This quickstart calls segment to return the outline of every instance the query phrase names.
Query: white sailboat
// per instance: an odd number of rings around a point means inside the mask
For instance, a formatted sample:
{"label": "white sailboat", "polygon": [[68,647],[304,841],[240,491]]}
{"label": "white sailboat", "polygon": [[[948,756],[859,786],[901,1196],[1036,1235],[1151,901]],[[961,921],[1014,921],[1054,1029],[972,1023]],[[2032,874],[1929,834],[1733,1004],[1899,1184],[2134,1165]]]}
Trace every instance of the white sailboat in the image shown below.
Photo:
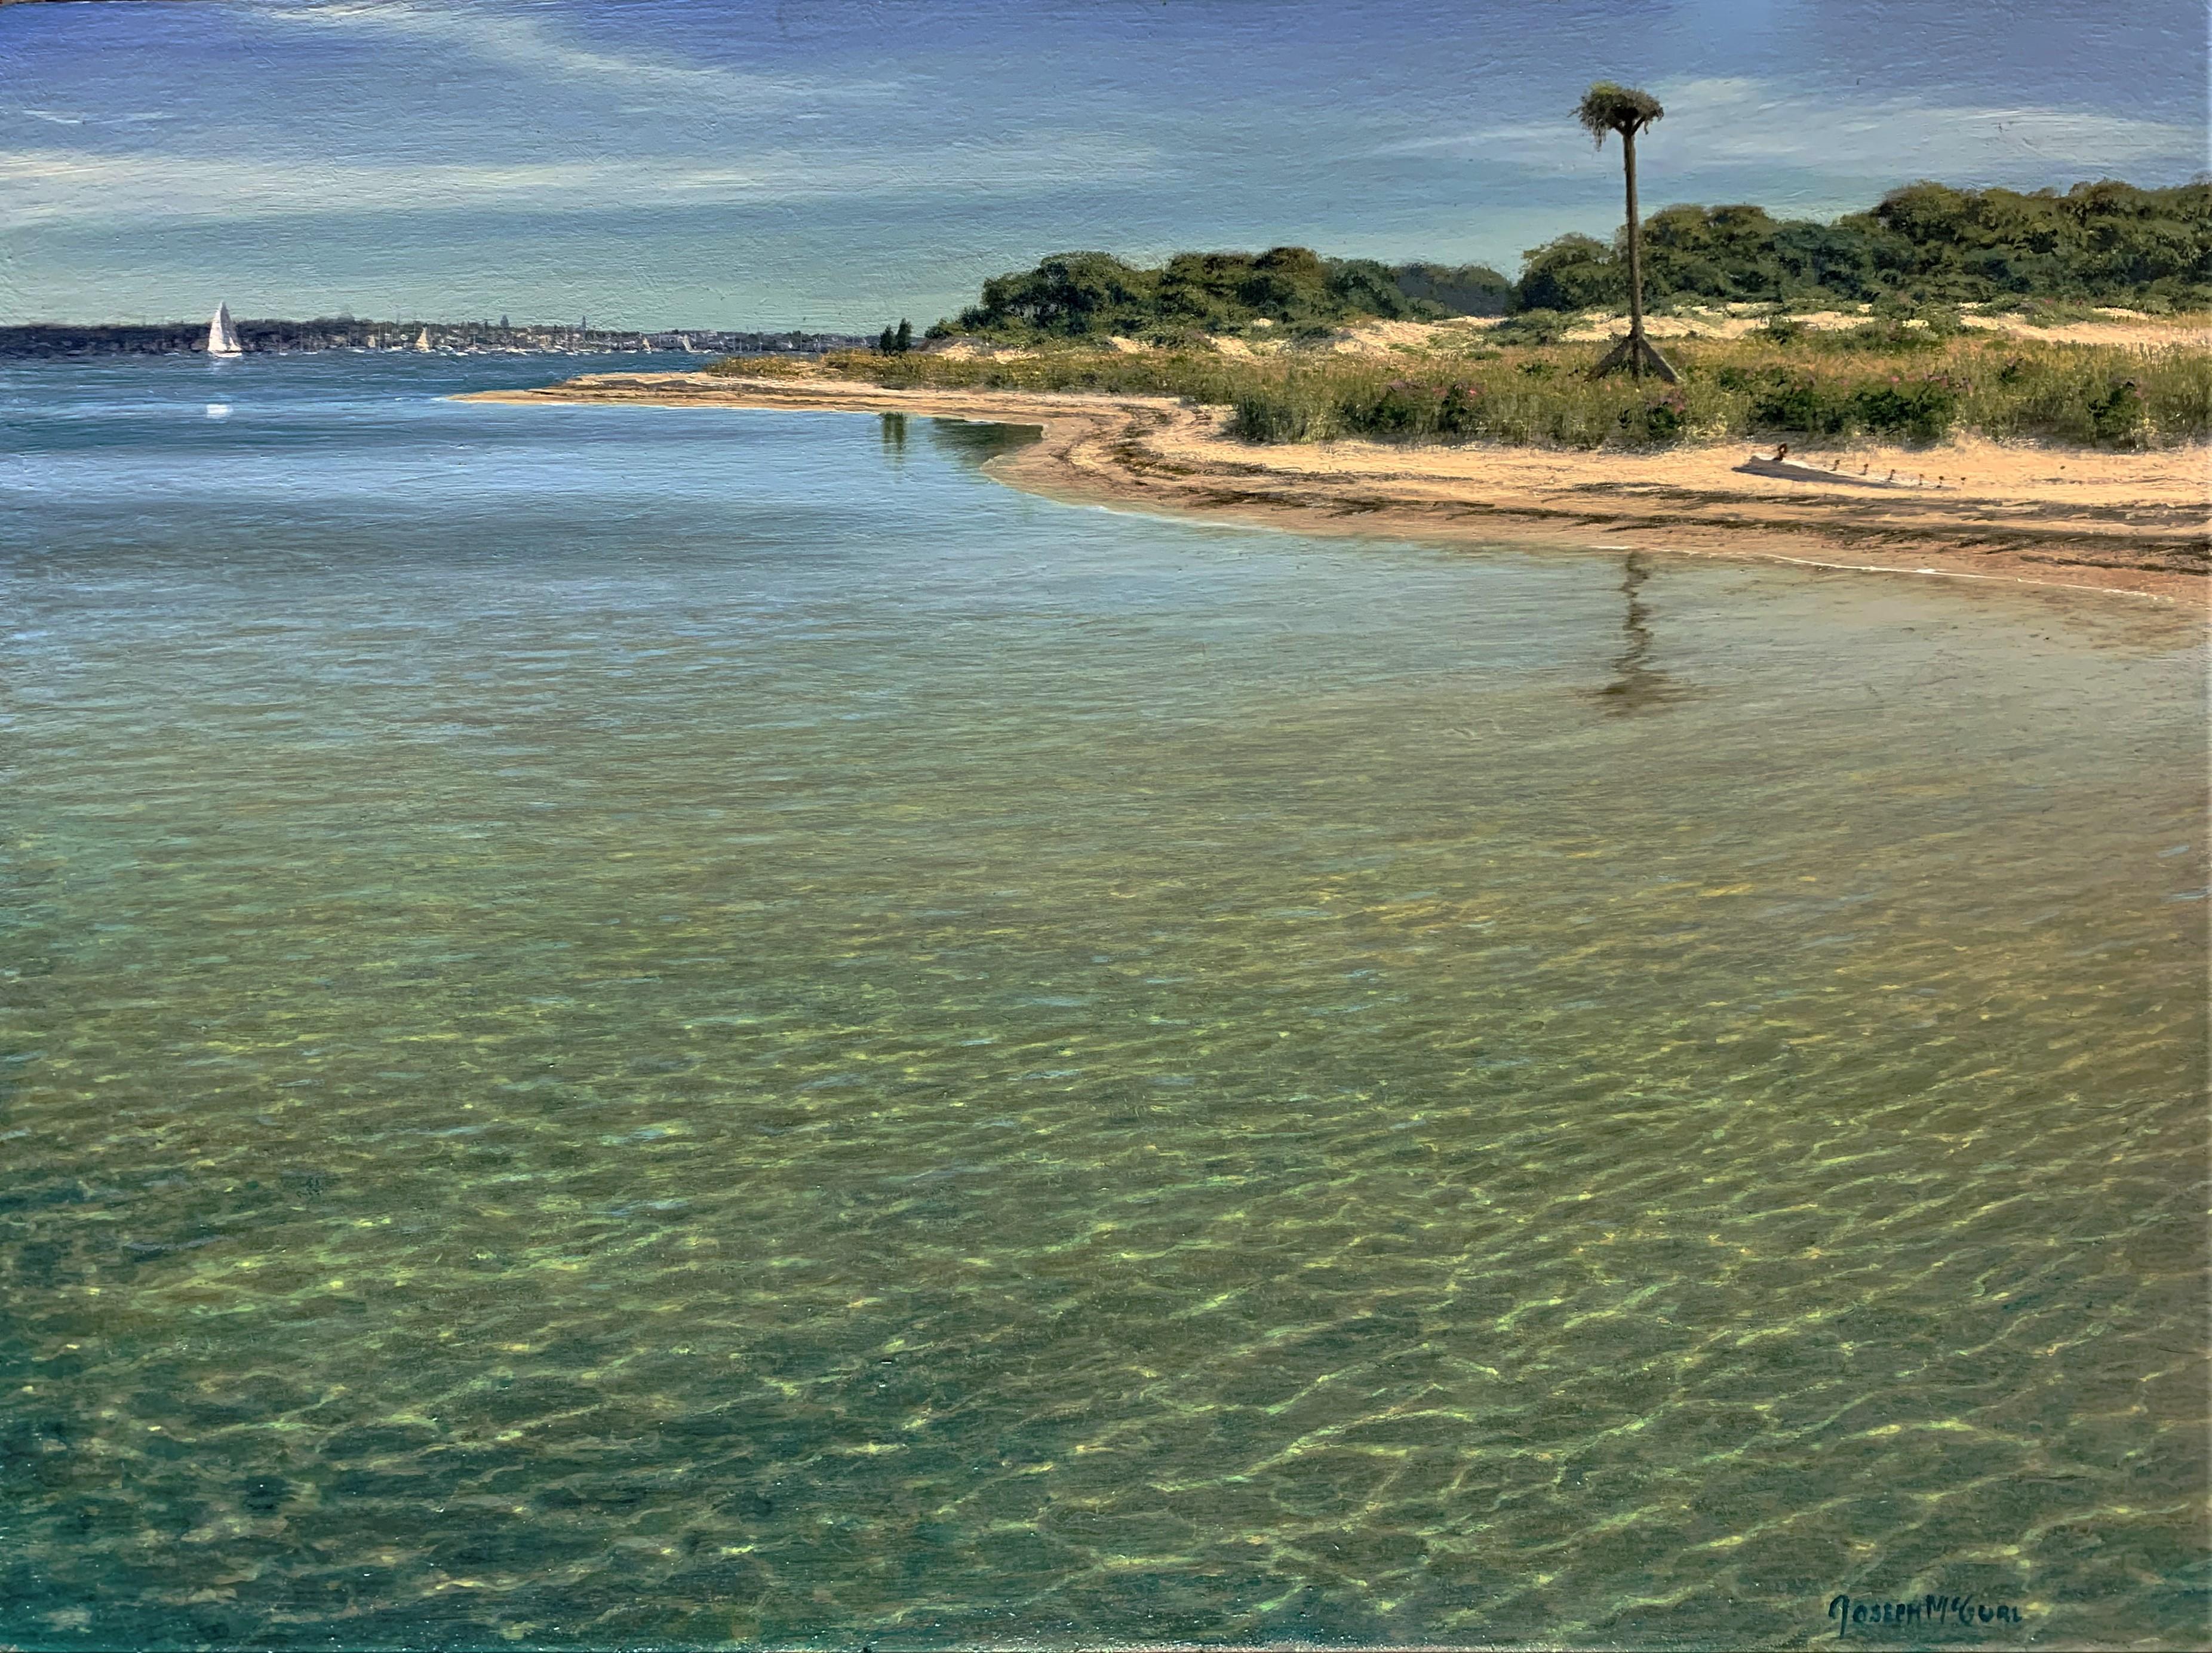
{"label": "white sailboat", "polygon": [[211,321],[206,348],[209,355],[216,357],[235,357],[243,355],[242,346],[225,301],[220,304]]}
{"label": "white sailboat", "polygon": [[433,349],[428,331],[426,325],[420,332],[414,348],[418,351],[428,352]]}

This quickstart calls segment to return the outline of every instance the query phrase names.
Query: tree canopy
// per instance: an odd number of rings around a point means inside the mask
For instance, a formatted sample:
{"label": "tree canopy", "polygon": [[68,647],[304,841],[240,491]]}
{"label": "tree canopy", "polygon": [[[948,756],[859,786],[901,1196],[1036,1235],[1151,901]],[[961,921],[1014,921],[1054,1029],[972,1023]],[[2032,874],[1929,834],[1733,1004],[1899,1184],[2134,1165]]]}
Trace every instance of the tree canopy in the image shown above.
{"label": "tree canopy", "polygon": [[1508,306],[1511,283],[1487,266],[1386,265],[1372,260],[1326,258],[1304,247],[1279,246],[1262,252],[1178,252],[1156,269],[1133,265],[1101,251],[1048,256],[1030,270],[1009,273],[985,282],[979,303],[931,331],[991,335],[1035,333],[1068,337],[1238,332],[1261,324],[1295,330],[1331,326],[1356,318],[1432,319],[1455,313],[1501,313]]}
{"label": "tree canopy", "polygon": [[[1826,222],[1775,219],[1759,205],[1671,205],[1645,217],[1642,228],[1644,282],[1649,298],[1764,301],[1831,298],[1857,302],[1896,296],[1917,301],[1994,301],[2013,297],[2120,303],[2160,301],[2183,307],[2212,302],[2212,179],[2148,190],[2112,180],[2080,184],[2067,191],[1963,190],[1923,181],[1893,191],[1870,210]],[[1621,303],[1626,295],[1623,244],[1571,234],[1527,252],[1514,307],[1569,310]]]}
{"label": "tree canopy", "polygon": [[[2028,193],[1918,182],[1893,191],[1871,209],[1826,222],[1777,218],[1756,204],[1671,204],[1643,219],[1644,285],[1650,301],[1987,301],[2019,298],[2189,307],[2212,304],[2212,178],[2154,190],[2108,180]],[[1517,283],[1486,266],[1328,258],[1304,247],[1176,254],[1158,267],[1136,266],[1103,252],[1063,252],[984,283],[980,302],[930,330],[1009,337],[1170,337],[1252,331],[1257,323],[1295,331],[1326,328],[1361,318],[1402,319],[1616,307],[1626,301],[1625,232],[1607,240],[1571,233],[1528,251]]]}

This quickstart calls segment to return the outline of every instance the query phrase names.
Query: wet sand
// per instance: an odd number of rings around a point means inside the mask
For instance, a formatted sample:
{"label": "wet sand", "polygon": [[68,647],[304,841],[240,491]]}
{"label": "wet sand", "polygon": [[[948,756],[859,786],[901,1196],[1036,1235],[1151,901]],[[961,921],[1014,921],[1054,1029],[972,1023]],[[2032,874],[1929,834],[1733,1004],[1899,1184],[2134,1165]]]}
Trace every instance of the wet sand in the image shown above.
{"label": "wet sand", "polygon": [[2128,454],[1965,440],[1928,450],[1868,447],[1812,457],[1815,468],[1841,462],[1845,474],[1829,480],[1745,466],[1771,450],[1735,441],[1638,453],[1488,446],[1407,448],[1363,441],[1258,447],[1222,435],[1223,410],[1151,398],[941,389],[902,390],[826,379],[647,373],[587,376],[537,389],[478,392],[459,399],[516,404],[603,404],[892,412],[1038,426],[1042,440],[986,466],[999,481],[1064,501],[1218,517],[1297,530],[1492,543],[1504,539],[1596,549],[1753,558],[1828,567],[2088,588],[2201,605],[2212,588],[2212,520],[2204,447]]}

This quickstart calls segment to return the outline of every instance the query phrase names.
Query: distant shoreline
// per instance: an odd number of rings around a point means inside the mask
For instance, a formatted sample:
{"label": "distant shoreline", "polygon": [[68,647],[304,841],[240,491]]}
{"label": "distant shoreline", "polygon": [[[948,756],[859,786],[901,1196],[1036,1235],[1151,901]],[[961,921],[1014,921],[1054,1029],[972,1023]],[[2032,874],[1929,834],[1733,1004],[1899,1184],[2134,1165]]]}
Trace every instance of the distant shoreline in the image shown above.
{"label": "distant shoreline", "polygon": [[[675,329],[617,330],[533,324],[380,320],[343,317],[309,319],[233,319],[246,356],[339,352],[507,356],[679,355],[715,358],[732,353],[807,356],[866,346],[872,341],[855,336],[787,330]],[[0,359],[44,359],[58,357],[206,356],[209,322],[201,320],[154,323],[27,323],[0,325]]]}
{"label": "distant shoreline", "polygon": [[1867,490],[1743,470],[1752,448],[1736,441],[1630,454],[1500,447],[1399,447],[1364,442],[1254,447],[1220,435],[1221,412],[1156,398],[949,389],[895,389],[839,380],[645,373],[590,375],[536,389],[473,392],[453,399],[509,404],[575,404],[900,413],[1039,427],[1042,441],[988,462],[986,471],[1005,483],[1062,501],[1240,521],[1300,532],[1747,558],[1833,569],[1917,574],[2109,592],[2200,606],[2212,593],[2212,523],[2207,523],[2203,447],[2131,455],[1966,441],[1937,450],[1868,449],[1851,457],[1877,477],[1888,468],[1917,477],[1948,471],[1942,488]]}

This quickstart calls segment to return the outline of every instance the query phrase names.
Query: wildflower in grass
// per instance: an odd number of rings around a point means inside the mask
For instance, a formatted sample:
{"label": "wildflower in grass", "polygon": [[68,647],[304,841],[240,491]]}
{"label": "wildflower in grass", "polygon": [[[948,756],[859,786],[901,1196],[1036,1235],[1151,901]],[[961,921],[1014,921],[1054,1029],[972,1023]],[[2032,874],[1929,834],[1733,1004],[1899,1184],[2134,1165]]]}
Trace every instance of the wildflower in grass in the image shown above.
{"label": "wildflower in grass", "polygon": [[1443,390],[1436,415],[1436,428],[1440,435],[1462,438],[1476,434],[1480,428],[1480,387],[1469,386],[1463,381],[1455,381]]}

